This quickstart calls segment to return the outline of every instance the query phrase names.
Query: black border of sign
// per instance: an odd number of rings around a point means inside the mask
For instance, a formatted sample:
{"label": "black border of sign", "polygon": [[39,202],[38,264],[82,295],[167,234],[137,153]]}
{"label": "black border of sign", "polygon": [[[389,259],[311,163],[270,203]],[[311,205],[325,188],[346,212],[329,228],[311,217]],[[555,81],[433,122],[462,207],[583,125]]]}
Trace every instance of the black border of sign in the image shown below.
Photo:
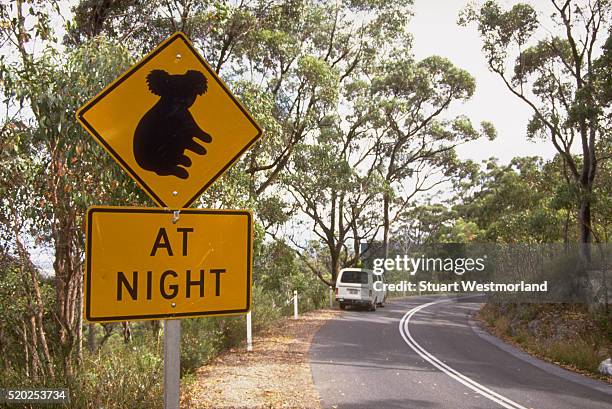
{"label": "black border of sign", "polygon": [[166,41],[162,43],[148,55],[121,76],[76,112],[77,119],[88,131],[135,180],[156,203],[163,207],[169,207],[137,174],[117,153],[101,136],[85,118],[85,114],[99,101],[113,90],[138,70],[146,63],[168,46],[178,39],[182,40],[200,62],[209,74],[230,97],[257,130],[258,132],[247,144],[243,149],[239,152],[190,199],[180,208],[187,208],[209,187],[247,150],[262,136],[262,129],[243,106],[234,96],[228,88],[204,59],[200,55],[195,49],[185,35],[181,32],[177,32],[170,36]]}
{"label": "black border of sign", "polygon": [[172,314],[160,314],[140,315],[109,317],[91,317],[91,274],[92,254],[91,250],[92,240],[93,218],[94,213],[100,212],[105,213],[156,213],[172,215],[172,211],[163,209],[151,208],[104,207],[90,207],[87,211],[86,263],[86,292],[85,315],[87,320],[91,322],[100,322],[155,319],[165,318],[186,317],[192,317],[212,315],[225,315],[245,313],[250,312],[251,292],[251,270],[252,246],[253,242],[252,233],[252,215],[249,211],[239,210],[214,210],[192,209],[181,209],[180,214],[195,214],[238,215],[247,216],[248,223],[247,242],[247,265],[246,284],[247,288],[246,301],[246,305],[244,309],[231,310],[224,310],[200,312],[191,312]]}

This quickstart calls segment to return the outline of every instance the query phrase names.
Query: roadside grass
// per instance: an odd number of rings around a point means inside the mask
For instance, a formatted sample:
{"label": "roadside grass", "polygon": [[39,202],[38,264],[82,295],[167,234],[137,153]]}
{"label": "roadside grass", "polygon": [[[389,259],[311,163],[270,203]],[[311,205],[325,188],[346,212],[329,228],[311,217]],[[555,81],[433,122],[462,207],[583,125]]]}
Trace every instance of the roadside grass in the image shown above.
{"label": "roadside grass", "polygon": [[[58,374],[54,381],[44,378],[35,379],[27,374],[23,368],[4,365],[0,357],[0,367],[5,366],[0,379],[0,388],[16,387],[23,388],[67,388],[70,396],[70,404],[48,404],[48,408],[77,409],[160,409],[163,405],[163,332],[160,327],[154,328],[150,322],[133,322],[130,326],[132,334],[130,342],[126,342],[116,323],[110,336],[103,336],[99,327],[96,336],[97,348],[93,353],[84,348],[81,363],[71,375]],[[197,381],[196,370],[223,352],[243,342],[246,337],[245,316],[229,316],[224,317],[196,318],[181,320],[181,388],[188,388]],[[279,292],[266,291],[259,286],[253,285],[253,334],[255,335],[277,325],[282,318],[291,315],[294,307],[286,303],[286,295]],[[324,307],[327,302],[327,292],[325,286],[313,286],[301,292],[300,313]],[[40,406],[35,404],[22,404],[23,409],[33,409]],[[61,362],[56,362],[54,367],[61,368]],[[0,408],[8,407],[0,402]]]}
{"label": "roadside grass", "polygon": [[570,365],[585,371],[596,372],[600,361],[596,350],[593,345],[588,343],[581,339],[577,339],[569,342],[559,341],[552,342],[545,348],[536,346],[534,349],[541,355],[549,356],[555,362],[559,362],[566,365]]}
{"label": "roadside grass", "polygon": [[491,333],[540,358],[580,373],[612,383],[612,376],[601,375],[598,371],[599,363],[611,355],[612,349],[611,315],[608,313],[590,314],[584,306],[559,304],[489,304],[484,305],[477,315]]}

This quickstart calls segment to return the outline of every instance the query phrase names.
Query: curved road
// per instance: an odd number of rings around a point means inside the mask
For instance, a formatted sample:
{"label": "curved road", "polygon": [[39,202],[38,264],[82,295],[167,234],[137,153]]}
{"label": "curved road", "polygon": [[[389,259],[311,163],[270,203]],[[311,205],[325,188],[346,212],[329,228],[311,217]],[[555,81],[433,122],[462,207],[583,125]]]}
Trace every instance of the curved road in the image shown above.
{"label": "curved road", "polygon": [[530,357],[478,330],[470,320],[471,314],[479,308],[478,303],[435,297],[413,297],[387,303],[386,307],[375,312],[359,311],[346,311],[340,318],[330,321],[316,333],[310,351],[310,362],[314,383],[322,400],[322,408],[355,409],[416,408],[481,409],[497,408],[522,409],[612,409],[612,386],[571,373]]}

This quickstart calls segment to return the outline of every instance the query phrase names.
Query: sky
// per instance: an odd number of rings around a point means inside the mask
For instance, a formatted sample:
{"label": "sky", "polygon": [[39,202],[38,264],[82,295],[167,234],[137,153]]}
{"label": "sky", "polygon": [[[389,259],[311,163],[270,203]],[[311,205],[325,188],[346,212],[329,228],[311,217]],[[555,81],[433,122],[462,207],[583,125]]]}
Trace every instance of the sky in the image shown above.
{"label": "sky", "polygon": [[[478,140],[459,147],[458,154],[461,159],[471,159],[478,162],[495,156],[503,163],[507,163],[515,156],[541,156],[548,159],[552,158],[556,151],[550,141],[531,142],[526,139],[526,127],[532,112],[526,104],[510,93],[499,77],[489,71],[481,50],[482,44],[475,25],[464,27],[458,26],[456,22],[460,11],[468,4],[468,0],[415,0],[414,9],[414,16],[409,24],[409,31],[414,35],[413,50],[416,58],[420,59],[433,55],[445,56],[457,66],[466,70],[476,79],[476,91],[470,102],[452,107],[456,114],[462,113],[466,115],[476,124],[484,120],[492,122],[498,131],[496,141]],[[536,10],[546,10],[548,3],[541,0],[524,1],[533,5]],[[500,1],[503,7],[510,6],[518,1]]]}

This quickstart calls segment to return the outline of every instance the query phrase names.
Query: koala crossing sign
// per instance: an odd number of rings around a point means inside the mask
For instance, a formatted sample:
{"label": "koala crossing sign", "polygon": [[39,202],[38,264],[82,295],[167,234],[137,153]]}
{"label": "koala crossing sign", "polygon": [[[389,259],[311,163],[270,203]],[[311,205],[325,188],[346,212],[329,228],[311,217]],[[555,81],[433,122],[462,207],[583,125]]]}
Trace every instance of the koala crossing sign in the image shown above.
{"label": "koala crossing sign", "polygon": [[104,89],[76,112],[77,120],[111,155],[134,179],[159,206],[177,209],[189,206],[262,135],[261,128],[209,65],[197,52],[183,33],[175,33]]}
{"label": "koala crossing sign", "polygon": [[86,224],[85,314],[87,321],[99,322],[188,317],[247,313],[250,308],[252,255],[252,217],[250,212],[241,210],[218,210],[182,209],[178,220],[173,220],[171,211],[159,208],[111,207],[95,207],[88,208]]}

